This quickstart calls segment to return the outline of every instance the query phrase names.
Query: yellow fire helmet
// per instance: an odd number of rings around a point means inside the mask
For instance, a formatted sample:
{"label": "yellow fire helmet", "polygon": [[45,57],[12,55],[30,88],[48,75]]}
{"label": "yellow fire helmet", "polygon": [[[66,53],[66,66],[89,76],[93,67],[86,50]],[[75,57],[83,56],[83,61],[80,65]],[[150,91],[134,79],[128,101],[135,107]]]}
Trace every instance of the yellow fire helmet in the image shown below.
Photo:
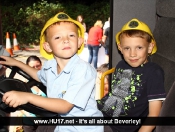
{"label": "yellow fire helmet", "polygon": [[141,21],[139,21],[139,20],[135,18],[133,19],[128,22],[122,27],[121,31],[119,31],[116,35],[116,41],[118,45],[120,42],[120,41],[119,37],[122,32],[128,30],[140,30],[145,32],[149,34],[152,38],[152,43],[154,43],[154,47],[151,54],[154,54],[157,50],[156,42],[150,29],[146,24]]}
{"label": "yellow fire helmet", "polygon": [[[77,25],[79,29],[78,30],[79,37],[85,38],[84,37],[84,28],[81,23],[75,20],[74,20],[67,15],[66,13],[62,12],[61,12],[57,14],[53,17],[48,20],[45,25],[41,32],[40,39],[40,53],[44,58],[48,59],[48,60],[53,58],[53,54],[52,53],[48,53],[48,52],[44,50],[43,45],[43,44],[45,41],[45,37],[44,33],[47,28],[51,25],[57,22],[65,21],[72,22]],[[82,44],[82,45],[79,49],[77,53],[80,54],[82,51],[84,47],[84,44]]]}

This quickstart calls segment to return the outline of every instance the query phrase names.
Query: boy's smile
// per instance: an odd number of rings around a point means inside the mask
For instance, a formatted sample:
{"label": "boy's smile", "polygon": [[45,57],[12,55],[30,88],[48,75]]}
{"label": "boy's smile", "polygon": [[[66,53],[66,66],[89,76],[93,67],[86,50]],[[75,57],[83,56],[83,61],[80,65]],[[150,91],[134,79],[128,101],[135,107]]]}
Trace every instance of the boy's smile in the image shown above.
{"label": "boy's smile", "polygon": [[137,67],[148,62],[147,57],[148,57],[148,53],[151,53],[152,49],[150,46],[150,45],[144,38],[136,37],[131,37],[124,35],[121,40],[121,44],[119,45],[118,45],[121,52],[122,53],[125,60],[129,65],[133,67]]}

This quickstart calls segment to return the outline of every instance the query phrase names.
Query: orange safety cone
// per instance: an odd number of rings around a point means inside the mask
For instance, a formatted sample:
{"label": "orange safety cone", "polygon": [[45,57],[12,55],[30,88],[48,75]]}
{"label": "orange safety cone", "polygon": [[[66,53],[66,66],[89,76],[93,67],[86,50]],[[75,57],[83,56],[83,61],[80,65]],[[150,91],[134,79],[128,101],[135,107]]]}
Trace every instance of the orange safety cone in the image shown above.
{"label": "orange safety cone", "polygon": [[14,34],[13,32],[13,50],[16,51],[20,50],[16,36],[15,32]]}
{"label": "orange safety cone", "polygon": [[13,56],[13,53],[10,40],[9,33],[7,31],[6,36],[6,50],[8,51],[11,56]]}

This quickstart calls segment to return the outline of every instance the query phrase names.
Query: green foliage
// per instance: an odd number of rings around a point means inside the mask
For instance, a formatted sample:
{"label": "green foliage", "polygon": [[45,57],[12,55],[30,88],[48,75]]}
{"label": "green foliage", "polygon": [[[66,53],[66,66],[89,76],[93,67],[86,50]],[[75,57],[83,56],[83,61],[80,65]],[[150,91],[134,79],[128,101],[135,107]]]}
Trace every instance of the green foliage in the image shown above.
{"label": "green foliage", "polygon": [[110,1],[104,0],[105,1],[96,2],[92,4],[89,8],[89,10],[90,11],[86,12],[86,18],[89,18],[85,20],[87,21],[86,22],[88,26],[88,29],[93,26],[96,21],[98,20],[102,20],[102,21],[104,25],[104,22],[108,20],[108,18],[110,15]]}
{"label": "green foliage", "polygon": [[12,39],[12,33],[16,33],[18,41],[21,46],[24,45],[39,44],[39,39],[40,33],[46,21],[57,13],[61,11],[66,13],[72,17],[74,20],[79,14],[83,15],[85,22],[87,26],[87,31],[95,22],[95,21],[99,19],[105,22],[109,16],[109,7],[109,1],[103,0],[99,2],[94,2],[91,6],[83,4],[78,3],[74,3],[71,1],[59,3],[59,2],[48,3],[47,1],[43,0],[42,0],[35,3],[32,4],[34,5],[24,3],[25,1],[19,3],[19,4],[7,6],[2,6],[1,4],[1,12],[2,24],[4,39],[4,43],[5,41],[5,36],[6,32],[10,32],[11,41]]}
{"label": "green foliage", "polygon": [[100,2],[98,1],[93,1],[95,2],[90,5],[76,4],[73,3],[73,1],[69,1],[69,2],[63,4],[63,5],[65,8],[66,13],[68,13],[74,20],[79,15],[83,15],[84,19],[85,22],[87,27],[87,31],[92,27],[97,20],[102,20],[104,24],[105,20],[106,22],[107,20],[110,15],[110,0],[101,0]]}

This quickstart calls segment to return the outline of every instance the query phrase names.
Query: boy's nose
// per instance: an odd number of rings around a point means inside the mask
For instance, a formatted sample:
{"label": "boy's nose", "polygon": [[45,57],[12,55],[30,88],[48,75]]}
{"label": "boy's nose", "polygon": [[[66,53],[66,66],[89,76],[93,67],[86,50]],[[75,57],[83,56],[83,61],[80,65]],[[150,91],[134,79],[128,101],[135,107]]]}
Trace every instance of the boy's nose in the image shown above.
{"label": "boy's nose", "polygon": [[69,41],[68,37],[64,37],[63,39],[63,43],[68,43]]}
{"label": "boy's nose", "polygon": [[136,51],[133,49],[130,50],[130,55],[131,57],[135,57],[136,55]]}
{"label": "boy's nose", "polygon": [[63,41],[64,43],[68,43],[70,41],[68,39]]}

